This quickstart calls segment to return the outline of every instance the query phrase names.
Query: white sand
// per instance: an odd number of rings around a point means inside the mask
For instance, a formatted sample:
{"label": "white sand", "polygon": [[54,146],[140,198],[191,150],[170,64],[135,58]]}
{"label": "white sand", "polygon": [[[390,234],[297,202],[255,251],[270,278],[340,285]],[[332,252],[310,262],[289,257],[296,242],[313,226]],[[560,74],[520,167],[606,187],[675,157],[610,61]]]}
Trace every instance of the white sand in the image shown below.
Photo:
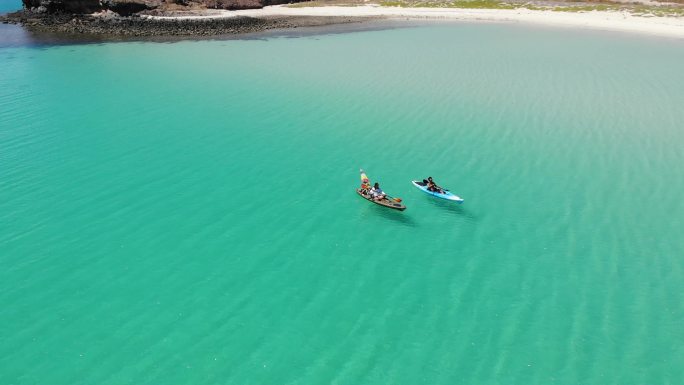
{"label": "white sand", "polygon": [[479,21],[519,22],[568,27],[614,31],[634,32],[667,37],[684,38],[684,18],[678,17],[660,17],[636,16],[626,12],[607,11],[573,12],[545,11],[521,9],[510,10],[494,9],[419,8],[382,7],[380,6],[366,5],[362,6],[340,7],[336,6],[304,7],[271,6],[255,10],[227,11],[216,11],[200,16],[153,17],[158,18],[185,19],[222,18],[241,16],[259,17],[272,16],[306,16],[385,17],[395,19],[427,19]]}

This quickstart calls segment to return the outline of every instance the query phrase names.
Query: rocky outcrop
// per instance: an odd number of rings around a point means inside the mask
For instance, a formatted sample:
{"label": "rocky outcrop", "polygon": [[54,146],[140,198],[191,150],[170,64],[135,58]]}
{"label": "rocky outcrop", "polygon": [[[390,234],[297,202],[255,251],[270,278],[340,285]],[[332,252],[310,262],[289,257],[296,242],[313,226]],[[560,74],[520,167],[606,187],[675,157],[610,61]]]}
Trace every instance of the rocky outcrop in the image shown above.
{"label": "rocky outcrop", "polygon": [[22,0],[25,8],[31,10],[31,9],[36,10],[50,12],[50,13],[63,12],[77,14],[86,14],[101,11],[103,8],[99,0]]}
{"label": "rocky outcrop", "polygon": [[261,4],[260,0],[204,0],[199,2],[205,6],[205,7],[215,9],[226,9],[231,10],[260,8]]}
{"label": "rocky outcrop", "polygon": [[265,6],[294,2],[303,0],[23,0],[24,10],[0,16],[0,23],[11,23],[23,25],[27,30],[38,35],[46,33],[54,33],[67,35],[114,36],[132,36],[136,37],[153,36],[207,36],[253,32],[276,28],[296,28],[300,26],[316,26],[363,21],[368,18],[354,18],[329,16],[315,17],[284,16],[209,18],[200,20],[169,18],[157,18],[153,16],[198,16],[220,14],[212,9],[236,10],[261,8]]}
{"label": "rocky outcrop", "polygon": [[122,16],[127,16],[147,10],[155,9],[162,5],[162,0],[101,0],[101,4],[105,9],[113,11]]}
{"label": "rocky outcrop", "polygon": [[109,11],[97,16],[85,15],[78,16],[62,13],[20,11],[4,16],[0,16],[0,22],[20,23],[39,41],[44,38],[52,45],[56,38],[69,42],[74,41],[118,41],[122,38],[133,39],[161,36],[165,39],[172,36],[211,36],[259,32],[264,30],[319,26],[361,22],[369,19],[364,17],[308,16],[289,16],[254,18],[250,17],[238,17],[194,20],[154,19],[143,17],[121,17]]}
{"label": "rocky outcrop", "polygon": [[169,7],[186,7],[195,9],[201,8],[235,10],[244,9],[257,9],[269,5],[274,5],[300,1],[302,0],[22,0],[24,5],[25,9],[41,12],[55,13],[84,14],[89,14],[109,10],[123,16],[129,16],[143,11]]}

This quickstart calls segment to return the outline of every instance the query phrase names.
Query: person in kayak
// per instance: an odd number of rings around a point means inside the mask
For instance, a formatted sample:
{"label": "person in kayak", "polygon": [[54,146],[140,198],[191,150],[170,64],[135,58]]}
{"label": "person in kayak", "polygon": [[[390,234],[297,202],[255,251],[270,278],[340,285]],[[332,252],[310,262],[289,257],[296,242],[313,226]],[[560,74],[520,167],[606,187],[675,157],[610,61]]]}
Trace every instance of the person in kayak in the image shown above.
{"label": "person in kayak", "polygon": [[384,199],[386,195],[382,190],[378,182],[376,182],[373,187],[370,191],[372,197],[376,200],[380,200]]}
{"label": "person in kayak", "polygon": [[427,180],[427,187],[428,191],[439,193],[443,193],[443,191],[440,187],[435,184],[431,176],[429,176]]}
{"label": "person in kayak", "polygon": [[365,194],[369,194],[371,189],[371,187],[369,179],[362,173],[362,180],[360,188],[363,193]]}

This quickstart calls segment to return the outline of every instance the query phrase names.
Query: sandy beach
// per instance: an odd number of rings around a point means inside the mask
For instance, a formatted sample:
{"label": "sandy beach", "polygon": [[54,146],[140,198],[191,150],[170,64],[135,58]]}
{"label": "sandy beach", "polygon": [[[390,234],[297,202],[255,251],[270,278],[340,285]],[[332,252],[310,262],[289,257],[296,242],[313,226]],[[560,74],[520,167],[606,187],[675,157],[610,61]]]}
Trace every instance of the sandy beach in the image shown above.
{"label": "sandy beach", "polygon": [[539,24],[551,26],[613,31],[631,32],[675,38],[684,38],[684,18],[641,15],[635,15],[627,11],[605,11],[569,12],[545,10],[513,9],[470,9],[448,8],[418,8],[388,7],[372,5],[348,6],[290,7],[282,5],[265,7],[261,9],[233,11],[221,10],[213,10],[205,15],[171,16],[143,16],[152,19],[196,20],[241,17],[263,18],[268,17],[335,17],[371,17],[378,18],[419,20],[446,20],[512,22]]}

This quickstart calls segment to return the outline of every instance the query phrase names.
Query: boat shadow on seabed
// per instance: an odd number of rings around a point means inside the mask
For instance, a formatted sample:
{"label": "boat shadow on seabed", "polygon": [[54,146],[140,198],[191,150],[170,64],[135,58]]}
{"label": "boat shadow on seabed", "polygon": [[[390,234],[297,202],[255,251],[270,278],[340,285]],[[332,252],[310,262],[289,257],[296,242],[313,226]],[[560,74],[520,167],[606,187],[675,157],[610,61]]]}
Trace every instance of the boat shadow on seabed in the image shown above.
{"label": "boat shadow on seabed", "polygon": [[373,216],[379,216],[386,219],[390,220],[402,225],[412,227],[418,226],[414,219],[409,216],[404,212],[395,210],[390,210],[384,207],[376,205],[372,205],[367,207],[368,211],[364,214],[371,214],[371,212]]}
{"label": "boat shadow on seabed", "polygon": [[435,199],[431,197],[425,197],[426,200],[430,202],[431,205],[438,207],[446,212],[456,216],[462,217],[471,222],[477,222],[478,218],[474,215],[468,210],[460,204],[454,204],[454,202],[439,199]]}

